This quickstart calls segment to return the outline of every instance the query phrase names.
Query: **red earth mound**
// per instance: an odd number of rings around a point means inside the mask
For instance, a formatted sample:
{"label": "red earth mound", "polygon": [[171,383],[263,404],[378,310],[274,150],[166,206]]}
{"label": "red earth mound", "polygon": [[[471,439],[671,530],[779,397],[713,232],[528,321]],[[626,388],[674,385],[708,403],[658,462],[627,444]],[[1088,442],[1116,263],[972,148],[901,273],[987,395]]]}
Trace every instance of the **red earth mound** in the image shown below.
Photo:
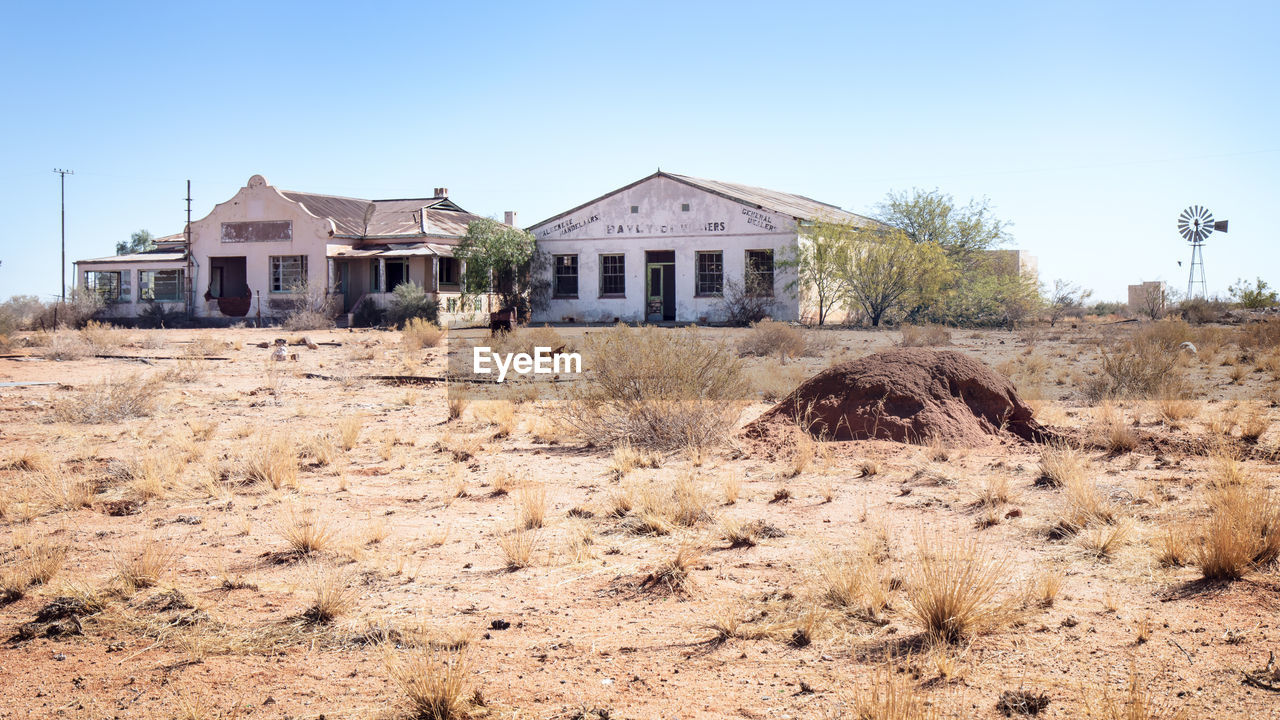
{"label": "red earth mound", "polygon": [[952,446],[978,446],[1004,431],[1029,441],[1044,441],[1051,436],[1047,429],[1034,420],[1032,410],[1019,397],[1012,383],[978,360],[957,352],[903,347],[835,365],[808,380],[746,428],[748,434],[763,435],[772,424],[797,422],[815,437],[838,440],[877,439],[921,443],[934,439]]}

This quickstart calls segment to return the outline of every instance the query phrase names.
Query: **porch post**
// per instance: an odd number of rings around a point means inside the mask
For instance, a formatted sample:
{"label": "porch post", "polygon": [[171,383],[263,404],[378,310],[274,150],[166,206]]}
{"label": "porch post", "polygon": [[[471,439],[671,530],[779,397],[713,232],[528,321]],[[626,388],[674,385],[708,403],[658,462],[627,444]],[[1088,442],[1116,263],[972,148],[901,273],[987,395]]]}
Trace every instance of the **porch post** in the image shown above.
{"label": "porch post", "polygon": [[386,283],[386,258],[380,256],[378,259],[378,284],[381,292],[387,292]]}
{"label": "porch post", "polygon": [[330,256],[327,260],[327,284],[326,295],[332,295],[333,293],[336,282],[335,265],[335,259]]}
{"label": "porch post", "polygon": [[427,285],[432,293],[438,294],[439,290],[438,275],[438,259],[435,255],[429,257],[429,270],[430,276]]}

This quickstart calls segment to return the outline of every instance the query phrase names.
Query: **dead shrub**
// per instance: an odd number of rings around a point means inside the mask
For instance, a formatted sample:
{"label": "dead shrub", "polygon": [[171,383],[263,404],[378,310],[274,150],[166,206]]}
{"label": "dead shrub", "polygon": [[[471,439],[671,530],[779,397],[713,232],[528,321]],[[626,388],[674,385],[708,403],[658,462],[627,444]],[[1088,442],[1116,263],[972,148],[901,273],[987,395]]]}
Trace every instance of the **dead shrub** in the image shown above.
{"label": "dead shrub", "polygon": [[407,320],[401,332],[401,342],[406,349],[415,350],[438,346],[446,334],[445,329],[422,318],[415,317]]}
{"label": "dead shrub", "polygon": [[783,362],[789,357],[793,358],[809,354],[809,345],[804,331],[787,323],[766,319],[752,324],[747,332],[738,343],[738,353],[743,356],[776,356]]}
{"label": "dead shrub", "polygon": [[910,325],[903,325],[901,329],[901,338],[898,344],[903,347],[918,347],[943,346],[951,344],[952,336],[951,332],[943,326],[933,325],[916,326]]}
{"label": "dead shrub", "polygon": [[63,361],[80,359],[93,352],[92,346],[78,333],[67,330],[59,330],[47,335],[47,342],[41,345],[41,356],[48,360]]}
{"label": "dead shrub", "polygon": [[654,327],[632,328],[621,325],[588,336],[584,367],[590,371],[585,380],[577,384],[563,410],[563,419],[584,436],[608,445],[628,443],[640,447],[665,450],[714,446],[722,441],[737,420],[747,388],[740,360],[727,346],[703,338],[695,328],[668,330]]}
{"label": "dead shrub", "polygon": [[[1099,348],[1101,375],[1090,382],[1085,393],[1093,402],[1104,398],[1125,397],[1152,398],[1167,394],[1176,394],[1183,384],[1179,363],[1181,355],[1178,346],[1181,340],[1171,345],[1170,340],[1157,331],[1115,341]],[[1173,321],[1161,321],[1157,326]]]}
{"label": "dead shrub", "polygon": [[997,599],[1001,581],[1007,572],[1004,562],[973,541],[953,541],[934,537],[919,539],[913,577],[908,586],[908,603],[912,613],[931,639],[946,642],[957,642],[977,634],[994,630],[1011,619],[1010,603]]}
{"label": "dead shrub", "polygon": [[569,341],[553,328],[547,325],[521,327],[513,331],[496,333],[490,338],[489,345],[493,353],[522,353],[533,356],[537,347],[549,348],[551,353],[572,351],[573,347]]}
{"label": "dead shrub", "polygon": [[156,397],[160,390],[160,384],[153,378],[144,378],[139,375],[131,375],[123,378],[104,380],[87,386],[75,392],[72,397],[59,399],[52,405],[52,418],[56,421],[80,424],[95,424],[116,423],[135,418],[149,416],[155,411]]}

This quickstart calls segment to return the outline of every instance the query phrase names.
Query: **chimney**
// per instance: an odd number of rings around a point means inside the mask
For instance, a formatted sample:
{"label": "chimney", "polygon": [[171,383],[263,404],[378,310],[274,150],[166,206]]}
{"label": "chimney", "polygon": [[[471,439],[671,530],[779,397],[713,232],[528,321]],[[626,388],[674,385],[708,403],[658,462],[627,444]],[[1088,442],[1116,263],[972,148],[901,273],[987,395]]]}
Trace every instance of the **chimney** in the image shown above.
{"label": "chimney", "polygon": [[434,189],[434,198],[444,198],[448,196],[448,189],[444,187],[439,187]]}
{"label": "chimney", "polygon": [[505,211],[504,215],[505,215],[504,223],[509,226],[514,227],[516,226],[516,219],[517,215],[516,211]]}

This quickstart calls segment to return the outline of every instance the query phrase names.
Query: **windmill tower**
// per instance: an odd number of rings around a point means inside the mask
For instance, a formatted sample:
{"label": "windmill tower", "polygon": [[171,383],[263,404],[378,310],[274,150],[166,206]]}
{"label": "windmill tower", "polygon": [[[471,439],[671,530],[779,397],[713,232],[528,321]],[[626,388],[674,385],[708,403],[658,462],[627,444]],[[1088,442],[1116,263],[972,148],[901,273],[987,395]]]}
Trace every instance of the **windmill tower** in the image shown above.
{"label": "windmill tower", "polygon": [[1207,297],[1207,285],[1205,277],[1202,247],[1208,236],[1216,231],[1226,233],[1228,229],[1228,220],[1215,221],[1211,212],[1203,206],[1195,205],[1185,209],[1178,217],[1177,226],[1179,233],[1192,247],[1192,255],[1186,297],[1189,299],[1196,296],[1197,288],[1199,297]]}

